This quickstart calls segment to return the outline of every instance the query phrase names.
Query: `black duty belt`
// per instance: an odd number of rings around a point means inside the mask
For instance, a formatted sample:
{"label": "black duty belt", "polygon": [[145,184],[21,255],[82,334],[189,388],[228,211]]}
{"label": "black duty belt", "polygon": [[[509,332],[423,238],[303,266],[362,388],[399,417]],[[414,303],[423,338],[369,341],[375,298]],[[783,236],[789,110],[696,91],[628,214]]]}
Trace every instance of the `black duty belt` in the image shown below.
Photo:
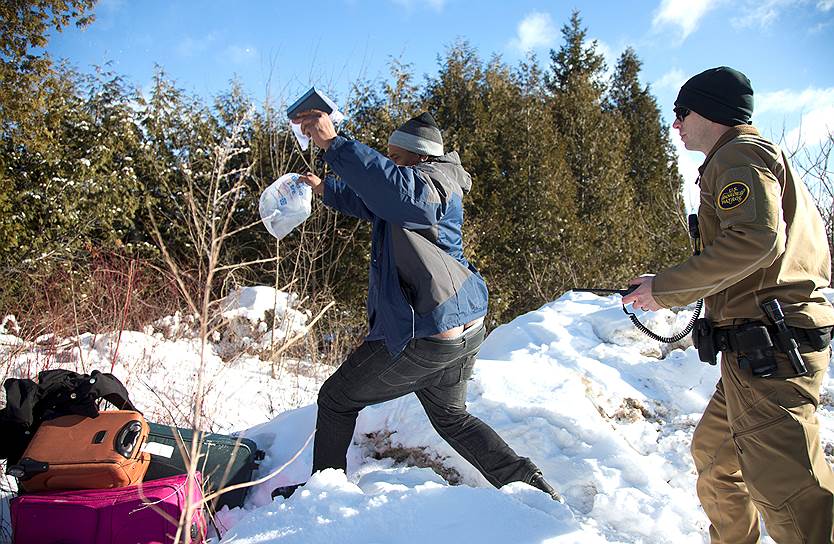
{"label": "black duty belt", "polygon": [[737,354],[740,369],[751,368],[753,376],[770,377],[777,372],[776,350],[787,356],[795,376],[804,376],[809,373],[801,354],[801,347],[807,352],[827,349],[831,341],[832,327],[807,329],[788,326],[781,305],[777,299],[771,299],[761,303],[761,308],[771,324],[755,321],[732,327],[716,327],[706,318],[698,319],[693,329],[693,344],[697,348],[700,360],[715,366],[718,352],[731,352]]}
{"label": "black duty belt", "polygon": [[[713,329],[713,341],[717,351],[746,352],[751,348],[751,342],[756,343],[755,338],[765,329],[771,338],[775,338],[777,333],[774,327],[760,322],[750,322],[734,327]],[[819,351],[827,348],[831,342],[832,327],[826,327],[814,329],[809,329],[794,327],[788,327],[798,345],[805,350]]]}

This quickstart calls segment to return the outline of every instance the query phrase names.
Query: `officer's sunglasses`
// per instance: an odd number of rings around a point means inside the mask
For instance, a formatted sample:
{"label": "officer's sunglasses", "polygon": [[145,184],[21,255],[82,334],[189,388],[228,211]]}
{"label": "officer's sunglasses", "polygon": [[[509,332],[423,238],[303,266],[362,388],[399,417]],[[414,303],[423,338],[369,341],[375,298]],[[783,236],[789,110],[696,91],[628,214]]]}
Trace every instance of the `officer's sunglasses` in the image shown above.
{"label": "officer's sunglasses", "polygon": [[680,123],[682,123],[684,119],[688,116],[691,110],[683,107],[677,107],[673,109],[676,119]]}

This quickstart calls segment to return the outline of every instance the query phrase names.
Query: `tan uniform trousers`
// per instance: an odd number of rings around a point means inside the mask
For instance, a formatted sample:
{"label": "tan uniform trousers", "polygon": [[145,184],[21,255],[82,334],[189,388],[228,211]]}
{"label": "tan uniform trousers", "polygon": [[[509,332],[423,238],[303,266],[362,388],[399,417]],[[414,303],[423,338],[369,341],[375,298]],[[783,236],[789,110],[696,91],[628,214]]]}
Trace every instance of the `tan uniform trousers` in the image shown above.
{"label": "tan uniform trousers", "polygon": [[[821,383],[830,361],[830,349],[802,354],[810,373],[805,377],[760,378],[752,376],[750,369],[740,369],[735,354],[724,352],[721,358],[721,379],[693,435],[692,452],[698,474],[697,490],[700,501],[710,521],[710,539],[713,544],[753,544],[759,541],[758,511],[762,514],[768,534],[779,544],[806,543],[819,544],[832,542],[832,523],[834,519],[834,477],[820,445],[819,426],[816,414]],[[779,353],[777,375],[785,376],[792,373],[787,357]]]}

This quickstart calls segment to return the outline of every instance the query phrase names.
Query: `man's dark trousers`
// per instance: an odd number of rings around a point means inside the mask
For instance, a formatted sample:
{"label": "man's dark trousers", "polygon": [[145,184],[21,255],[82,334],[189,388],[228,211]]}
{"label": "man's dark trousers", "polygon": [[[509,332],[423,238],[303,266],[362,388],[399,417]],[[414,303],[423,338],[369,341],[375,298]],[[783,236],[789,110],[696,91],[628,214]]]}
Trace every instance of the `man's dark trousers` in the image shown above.
{"label": "man's dark trousers", "polygon": [[358,412],[364,407],[394,399],[412,392],[416,394],[436,431],[463,457],[481,472],[490,483],[498,487],[514,481],[528,482],[538,468],[528,459],[517,455],[492,428],[466,411],[467,380],[471,377],[478,350],[485,337],[485,329],[483,325],[468,329],[461,338],[449,339],[424,338],[411,340],[402,353],[392,358],[382,341],[365,341],[322,386],[318,398],[318,414],[314,448],[313,473],[328,468],[345,469],[347,451],[352,439]]}

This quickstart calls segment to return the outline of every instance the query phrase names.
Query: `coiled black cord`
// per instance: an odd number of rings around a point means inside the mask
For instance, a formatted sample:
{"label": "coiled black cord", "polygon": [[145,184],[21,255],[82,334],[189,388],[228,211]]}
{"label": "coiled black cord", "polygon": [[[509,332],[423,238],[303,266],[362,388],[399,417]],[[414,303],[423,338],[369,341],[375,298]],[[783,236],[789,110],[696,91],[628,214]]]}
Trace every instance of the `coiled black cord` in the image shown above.
{"label": "coiled black cord", "polygon": [[693,329],[696,322],[700,315],[703,305],[703,298],[696,302],[696,307],[691,319],[685,328],[680,332],[670,337],[660,336],[639,321],[636,314],[628,311],[623,304],[623,310],[637,329],[649,337],[659,342],[670,344],[677,342],[690,334]]}
{"label": "coiled black cord", "polygon": [[[682,331],[670,337],[660,336],[641,323],[635,314],[628,311],[623,304],[623,310],[636,328],[654,340],[664,343],[671,344],[677,342],[690,334],[694,327],[697,320],[700,316],[704,301],[701,299],[697,301],[695,310],[690,321]],[[688,228],[690,237],[693,243],[693,256],[700,256],[701,246],[700,232],[697,213],[688,215]]]}

